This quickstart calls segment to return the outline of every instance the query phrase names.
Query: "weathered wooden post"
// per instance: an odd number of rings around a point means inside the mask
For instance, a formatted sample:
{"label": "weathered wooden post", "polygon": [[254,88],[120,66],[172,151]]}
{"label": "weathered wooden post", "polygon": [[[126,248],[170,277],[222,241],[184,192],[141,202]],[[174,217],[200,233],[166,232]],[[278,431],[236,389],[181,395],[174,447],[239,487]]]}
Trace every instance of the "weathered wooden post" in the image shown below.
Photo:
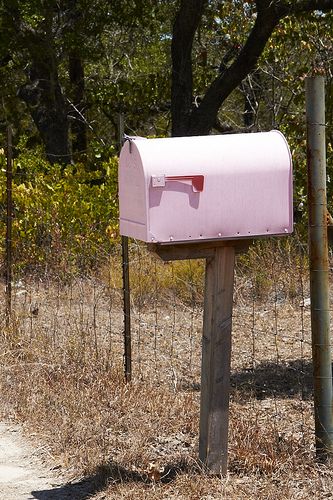
{"label": "weathered wooden post", "polygon": [[227,472],[230,377],[231,343],[235,253],[246,252],[252,240],[236,240],[206,243],[195,243],[177,246],[148,244],[149,250],[158,255],[163,261],[206,258],[204,310],[202,345],[201,389],[200,425],[199,434],[199,459],[212,473],[223,474]]}
{"label": "weathered wooden post", "polygon": [[202,348],[201,394],[199,454],[200,461],[206,465],[211,472],[226,474],[227,470],[227,464],[229,409],[230,377],[232,317],[234,278],[235,247],[216,247],[213,256],[206,261],[204,316]]}
{"label": "weathered wooden post", "polygon": [[120,157],[119,179],[120,233],[146,242],[149,249],[165,261],[201,258],[206,259],[204,314],[202,344],[201,401],[199,439],[199,459],[212,474],[226,474],[227,468],[232,314],[235,254],[246,250],[254,237],[287,234],[292,233],[292,180],[290,151],[284,137],[278,131],[268,133],[141,140],[132,138],[123,147]]}

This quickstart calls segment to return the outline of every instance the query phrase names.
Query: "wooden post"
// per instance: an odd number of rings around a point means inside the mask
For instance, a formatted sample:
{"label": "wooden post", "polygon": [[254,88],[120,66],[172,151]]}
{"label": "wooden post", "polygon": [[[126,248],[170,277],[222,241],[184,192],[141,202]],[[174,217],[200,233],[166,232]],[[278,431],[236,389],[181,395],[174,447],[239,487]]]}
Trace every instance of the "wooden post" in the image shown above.
{"label": "wooden post", "polygon": [[248,240],[236,240],[218,241],[170,245],[148,244],[148,249],[159,256],[163,261],[202,258],[206,259],[205,291],[202,351],[201,386],[200,432],[199,441],[199,459],[212,474],[226,475],[227,471],[230,380],[232,317],[235,255],[247,251],[252,241]]}
{"label": "wooden post", "polygon": [[206,276],[202,352],[201,392],[199,455],[200,461],[207,467],[210,472],[217,474],[226,474],[227,470],[230,379],[232,312],[235,254],[235,247],[215,247],[214,255],[206,260]]}

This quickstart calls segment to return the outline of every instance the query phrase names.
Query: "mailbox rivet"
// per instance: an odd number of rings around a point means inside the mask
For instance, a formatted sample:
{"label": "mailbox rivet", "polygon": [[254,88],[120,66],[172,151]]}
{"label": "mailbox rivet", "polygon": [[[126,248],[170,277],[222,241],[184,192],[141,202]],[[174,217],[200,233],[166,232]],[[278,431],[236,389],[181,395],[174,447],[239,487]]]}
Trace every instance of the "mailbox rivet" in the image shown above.
{"label": "mailbox rivet", "polygon": [[284,233],[288,233],[288,229],[286,227],[284,231],[286,232]]}
{"label": "mailbox rivet", "polygon": [[171,236],[170,237],[170,241],[173,241],[174,238]]}
{"label": "mailbox rivet", "polygon": [[218,235],[220,238],[222,235],[222,233],[219,232]]}

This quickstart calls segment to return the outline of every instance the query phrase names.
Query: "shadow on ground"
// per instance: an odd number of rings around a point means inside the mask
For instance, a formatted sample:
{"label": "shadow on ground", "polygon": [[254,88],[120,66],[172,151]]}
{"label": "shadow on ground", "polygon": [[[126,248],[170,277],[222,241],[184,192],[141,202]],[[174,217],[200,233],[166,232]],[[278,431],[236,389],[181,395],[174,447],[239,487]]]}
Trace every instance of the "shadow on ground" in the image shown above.
{"label": "shadow on ground", "polygon": [[[241,401],[247,401],[250,399],[263,399],[275,397],[280,398],[288,398],[297,397],[306,400],[312,398],[313,392],[312,369],[312,362],[308,360],[297,359],[291,361],[278,363],[269,361],[260,363],[253,368],[236,371],[231,374],[231,394]],[[196,382],[188,382],[184,381],[180,387],[184,390],[200,391],[200,384]]]}
{"label": "shadow on ground", "polygon": [[263,399],[274,397],[279,398],[288,398],[297,397],[306,400],[312,398],[313,392],[312,369],[312,363],[308,360],[299,359],[286,362],[263,362],[251,369],[236,372],[232,374],[231,381],[233,392],[237,394],[242,399],[248,400],[250,398]]}
{"label": "shadow on ground", "polygon": [[[107,485],[135,482],[147,484],[151,484],[152,481],[147,474],[142,474],[138,472],[126,469],[113,461],[99,467],[94,475],[85,478],[78,482],[69,483],[62,486],[46,490],[36,491],[31,492],[32,498],[40,500],[88,500],[93,495],[105,489]],[[193,466],[190,466],[184,461],[178,463],[168,464],[164,467],[164,471],[160,482],[165,483],[173,481],[179,473],[189,472],[190,468],[193,472]]]}

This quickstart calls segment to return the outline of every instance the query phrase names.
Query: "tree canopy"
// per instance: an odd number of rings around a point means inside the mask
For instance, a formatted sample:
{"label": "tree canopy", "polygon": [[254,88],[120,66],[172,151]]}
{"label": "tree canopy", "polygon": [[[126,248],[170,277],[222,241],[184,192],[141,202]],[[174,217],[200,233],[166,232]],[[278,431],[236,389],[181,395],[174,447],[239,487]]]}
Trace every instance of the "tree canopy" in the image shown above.
{"label": "tree canopy", "polygon": [[[314,70],[325,75],[327,82],[328,118],[332,119],[332,54],[333,0],[261,0],[245,2],[240,0],[122,1],[97,0],[93,3],[86,0],[0,0],[0,25],[1,123],[14,125],[16,142],[24,135],[29,148],[41,142],[50,163],[68,163],[99,147],[115,145],[117,138],[117,117],[120,112],[125,116],[126,133],[149,135],[194,135],[220,132],[263,130],[278,126],[299,139],[304,105],[303,78]],[[332,149],[332,130],[327,134]]]}

